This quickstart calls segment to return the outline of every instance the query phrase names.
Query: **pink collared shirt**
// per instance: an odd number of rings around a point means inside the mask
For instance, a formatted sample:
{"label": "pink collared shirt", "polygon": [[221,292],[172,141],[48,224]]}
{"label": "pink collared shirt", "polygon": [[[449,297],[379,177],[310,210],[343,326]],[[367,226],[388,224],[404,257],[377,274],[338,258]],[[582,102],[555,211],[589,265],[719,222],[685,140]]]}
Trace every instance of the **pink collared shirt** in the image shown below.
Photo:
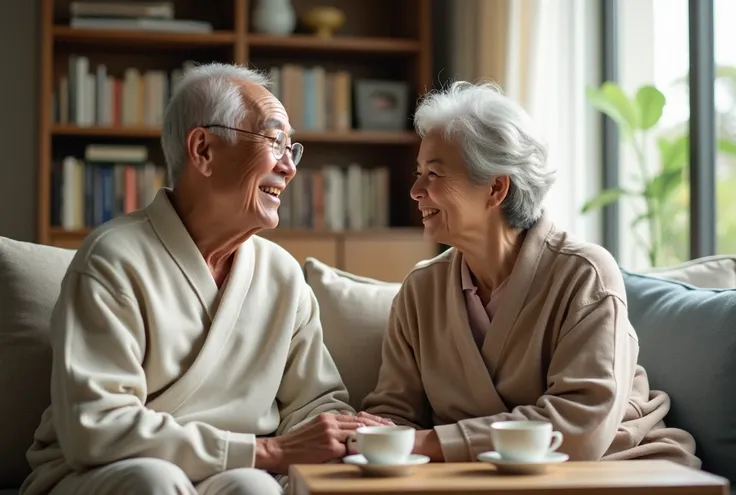
{"label": "pink collared shirt", "polygon": [[503,282],[492,292],[490,300],[488,304],[484,306],[477,292],[477,288],[470,270],[464,258],[461,264],[461,278],[462,290],[464,291],[469,324],[476,344],[481,350],[486,335],[490,328],[493,317],[498,308],[500,297],[502,295],[504,287],[508,278]]}

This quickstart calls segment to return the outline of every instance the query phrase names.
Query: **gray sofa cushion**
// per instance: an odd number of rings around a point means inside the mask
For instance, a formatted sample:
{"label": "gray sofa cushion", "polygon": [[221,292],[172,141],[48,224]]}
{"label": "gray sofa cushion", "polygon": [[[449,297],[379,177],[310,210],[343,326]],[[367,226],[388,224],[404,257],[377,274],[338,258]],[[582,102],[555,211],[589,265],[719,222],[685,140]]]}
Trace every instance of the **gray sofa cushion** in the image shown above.
{"label": "gray sofa cushion", "polygon": [[31,444],[42,413],[50,401],[49,385],[51,361],[51,349],[48,339],[48,330],[51,311],[60,291],[60,283],[73,256],[73,251],[17,241],[0,237],[0,419],[0,441],[2,445],[0,452],[0,488],[19,487],[30,470],[24,454]]}
{"label": "gray sofa cushion", "polygon": [[666,419],[668,425],[685,429],[695,437],[697,444],[697,455],[703,460],[703,469],[728,478],[732,484],[736,482],[736,369],[736,289],[704,289],[678,282],[624,272],[630,319],[637,332],[640,342],[640,363],[647,370],[652,388],[666,391],[672,399],[672,408]]}

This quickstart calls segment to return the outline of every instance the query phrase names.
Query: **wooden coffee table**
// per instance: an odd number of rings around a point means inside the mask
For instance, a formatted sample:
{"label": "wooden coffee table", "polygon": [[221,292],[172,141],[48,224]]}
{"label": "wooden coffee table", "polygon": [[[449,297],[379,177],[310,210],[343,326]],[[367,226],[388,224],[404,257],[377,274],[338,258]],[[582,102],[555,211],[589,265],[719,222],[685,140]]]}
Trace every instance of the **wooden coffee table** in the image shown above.
{"label": "wooden coffee table", "polygon": [[398,478],[364,478],[358,467],[341,464],[295,465],[290,468],[289,494],[297,495],[382,495],[401,493],[436,495],[469,494],[518,495],[522,494],[549,495],[573,494],[578,495],[611,495],[620,493],[630,495],[657,495],[666,494],[689,495],[728,495],[729,483],[726,479],[663,460],[642,460],[634,461],[569,462],[553,466],[544,474],[519,476],[497,474],[493,466],[483,463],[440,463],[417,466],[410,476]]}

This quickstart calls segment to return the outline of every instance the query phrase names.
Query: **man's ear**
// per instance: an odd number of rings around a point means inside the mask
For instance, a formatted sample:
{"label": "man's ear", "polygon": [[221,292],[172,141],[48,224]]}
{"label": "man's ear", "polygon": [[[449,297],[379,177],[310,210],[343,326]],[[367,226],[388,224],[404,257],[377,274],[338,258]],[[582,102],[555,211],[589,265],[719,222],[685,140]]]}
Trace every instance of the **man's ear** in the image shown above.
{"label": "man's ear", "polygon": [[212,173],[212,135],[200,127],[192,129],[188,134],[186,141],[186,149],[189,160],[194,167],[204,176],[209,177]]}
{"label": "man's ear", "polygon": [[490,186],[488,200],[488,207],[494,207],[499,206],[504,200],[508,194],[510,186],[510,180],[508,176],[500,176],[493,179]]}

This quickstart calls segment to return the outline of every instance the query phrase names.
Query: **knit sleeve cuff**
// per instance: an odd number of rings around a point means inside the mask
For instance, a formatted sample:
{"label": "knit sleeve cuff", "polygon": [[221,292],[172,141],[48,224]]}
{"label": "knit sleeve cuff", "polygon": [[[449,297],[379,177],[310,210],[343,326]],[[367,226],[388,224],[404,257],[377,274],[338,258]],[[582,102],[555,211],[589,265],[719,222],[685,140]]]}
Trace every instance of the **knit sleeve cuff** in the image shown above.
{"label": "knit sleeve cuff", "polygon": [[230,432],[227,439],[227,447],[225,463],[225,470],[230,470],[238,468],[253,468],[255,465],[256,439],[255,435],[251,434],[237,433]]}

